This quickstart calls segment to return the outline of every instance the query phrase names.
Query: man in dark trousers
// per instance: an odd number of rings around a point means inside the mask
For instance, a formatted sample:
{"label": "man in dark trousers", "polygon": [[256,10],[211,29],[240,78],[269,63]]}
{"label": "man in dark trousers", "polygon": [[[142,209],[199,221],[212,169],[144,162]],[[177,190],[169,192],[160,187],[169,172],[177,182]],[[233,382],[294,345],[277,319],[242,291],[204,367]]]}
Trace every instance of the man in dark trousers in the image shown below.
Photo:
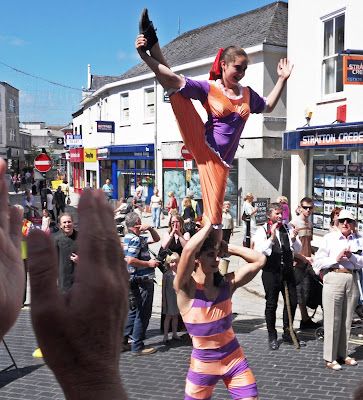
{"label": "man in dark trousers", "polygon": [[58,220],[59,215],[65,211],[65,204],[66,206],[65,199],[65,195],[62,190],[62,186],[58,186],[57,190],[54,194],[54,202],[56,209],[56,213],[57,213],[56,217]]}
{"label": "man in dark trousers", "polygon": [[55,245],[57,249],[59,257],[59,270],[58,285],[61,291],[65,292],[73,286],[75,265],[78,261],[77,248],[77,231],[74,230],[74,223],[72,215],[63,212],[58,219],[61,230],[55,238]]}
{"label": "man in dark trousers", "polygon": [[[266,304],[265,315],[268,333],[268,342],[270,350],[277,350],[279,346],[277,341],[276,318],[276,312],[279,294],[281,291],[284,299],[283,324],[283,341],[292,344],[292,339],[289,329],[289,324],[284,285],[284,281],[286,282],[288,289],[292,318],[293,321],[297,305],[297,300],[296,287],[293,269],[293,262],[294,252],[297,253],[301,250],[301,243],[298,237],[298,229],[294,229],[287,225],[282,225],[282,218],[283,208],[280,203],[271,203],[268,207],[267,212],[268,222],[257,230],[255,236],[255,250],[262,253],[267,257],[267,261],[263,269],[262,275],[262,279],[265,291]],[[305,342],[299,340],[300,346],[306,346]]]}
{"label": "man in dark trousers", "polygon": [[[158,242],[160,238],[156,230],[148,225],[143,225],[139,215],[134,212],[130,212],[126,217],[125,221],[128,231],[125,237],[123,247],[128,270],[130,277],[130,290],[132,295],[130,299],[130,309],[124,335],[123,351],[130,350],[134,356],[146,355],[154,353],[157,350],[153,347],[146,348],[144,344],[145,334],[151,317],[154,289],[155,268],[160,264],[160,261],[151,258],[148,248],[149,244]],[[147,231],[152,235],[146,238],[140,235],[141,233]],[[132,340],[131,347],[128,343],[132,336]]]}

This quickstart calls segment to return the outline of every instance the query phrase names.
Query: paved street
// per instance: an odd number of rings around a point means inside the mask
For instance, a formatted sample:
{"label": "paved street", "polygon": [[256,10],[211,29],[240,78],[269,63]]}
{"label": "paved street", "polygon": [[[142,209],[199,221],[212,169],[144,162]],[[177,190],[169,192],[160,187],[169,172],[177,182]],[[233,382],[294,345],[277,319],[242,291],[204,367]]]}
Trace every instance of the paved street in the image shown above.
{"label": "paved street", "polygon": [[[362,363],[356,367],[344,367],[342,371],[335,372],[327,369],[322,362],[322,342],[315,340],[312,334],[302,336],[308,343],[308,347],[298,350],[283,344],[278,351],[272,352],[267,349],[263,317],[250,318],[236,314],[233,326],[257,380],[260,395],[260,399],[293,400],[313,399],[318,400],[349,400],[352,389],[363,375],[363,340],[356,339],[350,345],[355,357]],[[154,314],[148,332],[147,344],[157,346],[158,352],[150,356],[132,357],[130,353],[121,353],[120,369],[130,400],[151,399],[183,399],[184,380],[187,372],[191,348],[189,343],[165,346],[161,343],[163,337],[158,330],[160,317]],[[16,324],[5,338],[7,344],[14,357],[23,376],[19,378],[14,368],[0,374],[0,398],[16,400],[55,399],[64,399],[61,390],[49,369],[44,365],[43,360],[33,358],[32,353],[37,347],[30,321],[30,309],[23,309]],[[229,398],[223,384],[217,384],[213,398],[222,400]],[[11,362],[2,344],[0,350],[0,368],[6,368]]]}
{"label": "paved street", "polygon": [[[264,321],[264,301],[260,275],[246,287],[238,290],[233,299],[234,329],[256,378],[261,399],[296,400],[312,399],[321,400],[345,400],[351,398],[351,392],[363,375],[363,339],[356,336],[362,330],[356,330],[350,343],[351,355],[361,363],[356,367],[343,367],[342,371],[330,371],[323,365],[322,356],[323,341],[316,341],[313,331],[301,333],[299,337],[307,341],[308,347],[297,350],[291,346],[282,344],[278,351],[272,352],[267,349],[267,334]],[[130,400],[151,399],[183,399],[185,377],[188,369],[190,355],[192,348],[187,339],[180,344],[171,343],[170,347],[162,344],[162,336],[159,329],[160,321],[161,287],[156,285],[153,314],[147,334],[146,344],[156,346],[159,352],[145,357],[134,357],[128,352],[121,354],[120,369]],[[64,399],[62,392],[51,372],[41,359],[32,358],[32,352],[38,347],[33,332],[30,319],[30,307],[21,310],[18,321],[5,338],[7,344],[23,377],[19,377],[14,368],[0,374],[0,399],[24,400],[43,399]],[[0,344],[0,370],[12,364],[4,346]],[[229,397],[223,383],[218,383],[212,399],[228,399]],[[240,243],[242,236],[241,230],[237,228],[236,233],[232,238],[233,242]],[[241,265],[238,259],[231,259],[230,269],[234,269]],[[22,200],[20,194],[10,198],[13,204]],[[281,331],[281,307],[279,307],[278,322]],[[68,211],[76,214],[76,208],[68,207]],[[161,281],[161,274],[157,272],[157,282]],[[297,311],[297,321],[295,326],[298,327],[299,315]],[[167,230],[163,228],[159,231],[161,235]]]}

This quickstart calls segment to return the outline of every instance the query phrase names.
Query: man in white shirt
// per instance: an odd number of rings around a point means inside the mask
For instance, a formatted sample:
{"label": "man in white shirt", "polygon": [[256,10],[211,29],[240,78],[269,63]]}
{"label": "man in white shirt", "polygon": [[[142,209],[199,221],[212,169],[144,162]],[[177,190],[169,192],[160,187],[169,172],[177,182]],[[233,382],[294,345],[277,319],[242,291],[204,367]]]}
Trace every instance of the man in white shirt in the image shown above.
{"label": "man in white shirt", "polygon": [[354,308],[357,304],[359,295],[357,272],[363,267],[363,258],[362,254],[363,242],[363,237],[355,232],[355,217],[349,210],[341,210],[338,217],[339,231],[328,233],[323,239],[314,260],[313,267],[316,273],[320,272],[324,276],[323,295],[324,321],[324,360],[328,368],[335,370],[342,370],[341,363],[349,365],[358,365],[356,360],[348,356],[348,345]]}
{"label": "man in white shirt", "polygon": [[[287,225],[282,225],[282,218],[283,208],[280,203],[271,203],[267,209],[268,223],[257,229],[255,236],[255,250],[263,254],[267,257],[267,261],[262,273],[262,279],[266,295],[266,302],[265,315],[268,333],[268,342],[270,350],[276,350],[280,347],[277,341],[276,318],[276,312],[279,294],[281,292],[284,299],[283,324],[284,332],[282,336],[285,343],[293,344],[289,329],[289,321],[285,295],[284,282],[286,282],[288,289],[292,318],[293,321],[297,305],[297,300],[296,287],[293,269],[293,255],[301,250],[301,243],[297,235],[299,229],[293,229]],[[298,341],[301,346],[305,346],[306,342]]]}

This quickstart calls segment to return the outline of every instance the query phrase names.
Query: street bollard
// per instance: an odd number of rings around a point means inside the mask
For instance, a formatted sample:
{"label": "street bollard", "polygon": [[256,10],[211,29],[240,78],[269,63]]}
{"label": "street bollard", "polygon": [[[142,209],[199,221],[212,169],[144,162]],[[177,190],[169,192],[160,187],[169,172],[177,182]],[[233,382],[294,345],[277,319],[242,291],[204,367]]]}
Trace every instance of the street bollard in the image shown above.
{"label": "street bollard", "polygon": [[248,214],[246,217],[246,247],[250,248],[251,246],[251,218]]}

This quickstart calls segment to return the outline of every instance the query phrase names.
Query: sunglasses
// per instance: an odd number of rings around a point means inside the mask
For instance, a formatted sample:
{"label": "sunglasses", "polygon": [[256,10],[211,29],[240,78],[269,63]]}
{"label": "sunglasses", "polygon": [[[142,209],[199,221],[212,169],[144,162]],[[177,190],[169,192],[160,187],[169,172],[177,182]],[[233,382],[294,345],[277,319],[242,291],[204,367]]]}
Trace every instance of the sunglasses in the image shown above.
{"label": "sunglasses", "polygon": [[308,210],[313,210],[314,208],[314,206],[301,206],[303,209]]}
{"label": "sunglasses", "polygon": [[345,221],[349,224],[353,222],[354,222],[354,220],[349,218],[344,218],[346,219],[338,219],[339,223],[343,224]]}

